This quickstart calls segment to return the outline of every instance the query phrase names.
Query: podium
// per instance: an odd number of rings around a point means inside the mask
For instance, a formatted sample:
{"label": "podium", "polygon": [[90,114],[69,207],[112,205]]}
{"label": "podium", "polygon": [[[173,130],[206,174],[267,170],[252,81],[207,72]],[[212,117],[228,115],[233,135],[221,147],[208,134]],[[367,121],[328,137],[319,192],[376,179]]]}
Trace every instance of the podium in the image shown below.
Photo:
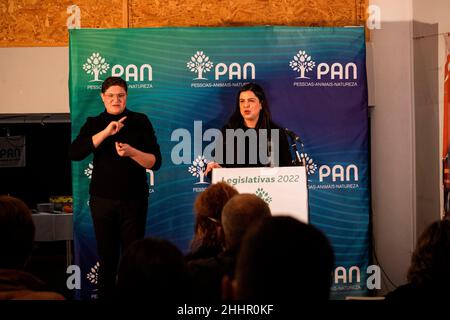
{"label": "podium", "polygon": [[286,215],[291,216],[303,222],[308,223],[309,219],[308,210],[308,200],[307,177],[305,166],[294,166],[290,167],[277,167],[271,168],[267,167],[255,168],[217,168],[212,170],[212,183],[225,182],[233,186],[241,193],[248,193],[255,194],[263,199],[269,206],[273,216],[280,215]]}

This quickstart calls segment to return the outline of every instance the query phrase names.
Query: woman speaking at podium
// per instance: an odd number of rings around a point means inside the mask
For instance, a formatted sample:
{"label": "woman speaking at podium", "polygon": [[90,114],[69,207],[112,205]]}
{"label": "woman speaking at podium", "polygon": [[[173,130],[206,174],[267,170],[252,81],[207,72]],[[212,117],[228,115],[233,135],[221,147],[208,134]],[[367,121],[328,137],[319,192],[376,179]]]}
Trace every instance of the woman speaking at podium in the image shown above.
{"label": "woman speaking at podium", "polygon": [[[285,131],[277,125],[271,119],[268,103],[262,87],[255,83],[247,83],[239,91],[236,98],[236,107],[234,112],[229,119],[227,124],[222,128],[223,144],[223,148],[222,161],[218,160],[208,163],[205,171],[205,175],[215,168],[228,167],[247,167],[292,166],[292,158],[290,152],[289,145]],[[251,136],[256,137],[256,142],[251,140]],[[259,148],[267,148],[267,151],[261,150]],[[221,147],[217,145],[216,150]],[[243,150],[245,154],[241,154]]]}

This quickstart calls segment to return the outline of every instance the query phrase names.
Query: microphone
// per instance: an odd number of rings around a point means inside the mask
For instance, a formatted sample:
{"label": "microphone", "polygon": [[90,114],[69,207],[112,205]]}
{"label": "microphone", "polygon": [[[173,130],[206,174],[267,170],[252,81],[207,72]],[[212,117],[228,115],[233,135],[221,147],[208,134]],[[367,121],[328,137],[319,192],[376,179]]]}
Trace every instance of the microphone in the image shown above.
{"label": "microphone", "polygon": [[297,135],[292,131],[287,128],[284,129],[287,135],[293,140],[293,144],[291,146],[294,151],[296,158],[296,160],[293,160],[293,163],[299,166],[305,166],[306,168],[305,158],[300,156],[299,151],[298,153],[296,142],[299,142],[301,146],[302,151],[304,152],[304,147],[303,143],[298,135]]}
{"label": "microphone", "polygon": [[284,129],[286,133],[293,141],[297,141],[298,142],[302,145],[303,145],[303,143],[298,135],[296,134],[292,131],[287,128]]}

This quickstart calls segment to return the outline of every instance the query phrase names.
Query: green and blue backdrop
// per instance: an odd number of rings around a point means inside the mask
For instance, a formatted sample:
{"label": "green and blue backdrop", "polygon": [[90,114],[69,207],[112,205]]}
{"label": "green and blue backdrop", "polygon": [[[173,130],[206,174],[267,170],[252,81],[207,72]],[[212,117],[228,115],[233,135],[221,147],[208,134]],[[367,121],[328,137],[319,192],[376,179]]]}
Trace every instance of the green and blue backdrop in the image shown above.
{"label": "green and blue backdrop", "polygon": [[[209,143],[202,133],[209,128],[221,128],[234,110],[237,90],[246,82],[257,82],[265,89],[273,118],[280,126],[288,128],[300,136],[304,146],[298,145],[299,151],[307,158],[310,223],[321,229],[328,237],[334,249],[336,261],[332,282],[332,297],[338,299],[347,295],[365,295],[369,254],[369,220],[370,205],[368,150],[368,107],[366,77],[364,28],[264,27],[210,28],[85,29],[70,30],[70,77],[69,81],[72,140],[76,137],[87,117],[96,115],[105,110],[99,95],[102,80],[111,75],[122,76],[129,84],[128,109],[146,114],[153,124],[162,151],[163,165],[158,172],[148,172],[149,184],[149,207],[146,234],[170,240],[186,253],[193,235],[194,225],[193,204],[196,196],[208,186],[209,181],[201,175],[204,164],[202,147]],[[76,296],[81,299],[95,299],[98,264],[94,232],[88,204],[89,198],[88,190],[92,168],[92,156],[73,164],[74,232],[74,261],[81,268],[82,282]],[[180,150],[180,143],[187,147]]]}

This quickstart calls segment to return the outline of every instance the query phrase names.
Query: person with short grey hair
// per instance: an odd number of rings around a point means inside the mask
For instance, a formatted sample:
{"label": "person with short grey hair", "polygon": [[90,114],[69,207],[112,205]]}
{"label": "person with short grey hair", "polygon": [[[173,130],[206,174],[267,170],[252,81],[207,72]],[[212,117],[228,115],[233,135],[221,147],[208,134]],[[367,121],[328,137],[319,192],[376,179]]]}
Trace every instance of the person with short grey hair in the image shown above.
{"label": "person with short grey hair", "polygon": [[254,194],[242,193],[244,194],[237,195],[230,199],[224,207],[222,213],[222,224],[226,248],[224,249],[231,251],[237,251],[244,235],[248,228],[256,222],[271,215],[270,209],[266,202]]}
{"label": "person with short grey hair", "polygon": [[262,220],[271,216],[270,208],[262,199],[253,194],[244,193],[233,196],[225,205],[222,210],[222,222],[221,235],[224,239],[225,246],[223,251],[216,256],[206,259],[200,259],[189,263],[190,272],[193,276],[194,296],[197,300],[218,302],[223,298],[222,285],[224,277],[229,278],[233,278],[236,260],[242,240],[248,228]]}

